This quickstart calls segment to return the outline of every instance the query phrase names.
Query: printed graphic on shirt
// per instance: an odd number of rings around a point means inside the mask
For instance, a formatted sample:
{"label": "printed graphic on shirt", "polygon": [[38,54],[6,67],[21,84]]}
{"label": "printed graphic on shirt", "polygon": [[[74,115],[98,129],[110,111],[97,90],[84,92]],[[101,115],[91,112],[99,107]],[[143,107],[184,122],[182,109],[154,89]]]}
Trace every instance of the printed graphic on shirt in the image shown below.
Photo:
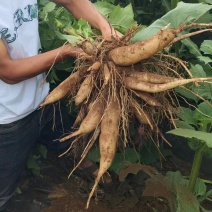
{"label": "printed graphic on shirt", "polygon": [[11,33],[8,28],[5,28],[1,29],[0,33],[1,35],[7,43],[11,43],[15,41],[17,37],[18,33],[17,31],[25,22],[29,22],[35,19],[38,19],[38,8],[37,4],[33,4],[35,5],[27,5],[23,10],[21,9],[17,9],[13,15],[14,29],[13,33],[12,31]]}

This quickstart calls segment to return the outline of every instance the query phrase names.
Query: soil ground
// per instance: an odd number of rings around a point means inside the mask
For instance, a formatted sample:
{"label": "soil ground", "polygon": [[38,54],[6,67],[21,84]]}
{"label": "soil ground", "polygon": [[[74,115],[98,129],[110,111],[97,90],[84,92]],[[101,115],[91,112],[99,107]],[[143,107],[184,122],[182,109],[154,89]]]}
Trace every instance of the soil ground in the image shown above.
{"label": "soil ground", "polygon": [[[92,187],[93,183],[93,179],[88,179],[85,174],[84,176],[76,172],[68,179],[67,177],[73,165],[72,161],[65,157],[59,158],[55,155],[48,153],[47,159],[42,159],[38,162],[41,169],[41,176],[36,176],[27,171],[26,171],[19,188],[22,192],[22,194],[17,194],[12,201],[7,211],[10,212],[95,212],[164,212],[170,212],[167,200],[161,197],[142,197],[142,193],[144,189],[146,177],[145,173],[139,172],[135,175],[131,174],[125,182],[120,182],[116,179],[114,184],[109,187],[99,187],[96,192],[95,195],[91,201],[89,209],[85,209],[87,198]],[[171,154],[163,166],[158,165],[157,169],[159,172],[164,174],[168,171],[175,171],[179,170],[184,176],[188,176],[190,171],[190,165],[172,155]],[[205,204],[206,209],[212,209],[212,204]],[[206,179],[204,175],[200,175],[203,177]]]}

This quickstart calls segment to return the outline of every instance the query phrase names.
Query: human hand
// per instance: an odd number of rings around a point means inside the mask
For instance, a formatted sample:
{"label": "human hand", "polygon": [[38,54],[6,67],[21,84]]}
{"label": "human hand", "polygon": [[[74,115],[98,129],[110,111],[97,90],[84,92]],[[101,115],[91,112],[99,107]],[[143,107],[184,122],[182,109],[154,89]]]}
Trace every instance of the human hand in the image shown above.
{"label": "human hand", "polygon": [[70,44],[66,44],[64,47],[64,52],[65,52],[64,54],[68,57],[73,57],[77,58],[78,57],[82,57],[89,58],[90,56],[84,52],[82,48],[76,47]]}
{"label": "human hand", "polygon": [[123,35],[123,34],[116,30],[111,26],[108,28],[108,27],[105,29],[101,30],[103,38],[106,40],[116,39],[119,40]]}

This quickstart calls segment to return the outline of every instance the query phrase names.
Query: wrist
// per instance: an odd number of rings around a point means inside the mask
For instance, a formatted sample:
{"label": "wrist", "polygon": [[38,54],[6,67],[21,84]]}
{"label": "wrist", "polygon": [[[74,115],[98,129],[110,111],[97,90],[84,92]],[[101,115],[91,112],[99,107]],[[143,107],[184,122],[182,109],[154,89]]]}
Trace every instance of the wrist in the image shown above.
{"label": "wrist", "polygon": [[71,44],[67,44],[65,45],[62,47],[60,47],[64,50],[62,50],[62,54],[64,58],[72,57],[76,57],[84,52],[83,51],[81,48],[73,46]]}
{"label": "wrist", "polygon": [[62,59],[62,60],[66,59],[71,56],[70,53],[70,49],[68,45],[65,45],[59,48],[60,55]]}

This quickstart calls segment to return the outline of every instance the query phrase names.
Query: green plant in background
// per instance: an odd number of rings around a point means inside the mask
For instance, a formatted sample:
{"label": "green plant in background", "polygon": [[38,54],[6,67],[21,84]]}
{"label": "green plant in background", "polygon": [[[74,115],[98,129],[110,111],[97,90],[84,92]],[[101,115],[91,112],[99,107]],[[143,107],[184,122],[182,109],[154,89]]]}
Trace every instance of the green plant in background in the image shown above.
{"label": "green plant in background", "polygon": [[37,145],[33,152],[31,153],[27,163],[27,168],[32,171],[33,174],[37,176],[40,176],[40,173],[41,169],[39,164],[38,161],[42,158],[46,159],[47,155],[47,148],[45,146],[41,145]]}
{"label": "green plant in background", "polygon": [[[190,107],[185,108],[181,106],[179,110],[180,112],[177,114],[180,120],[175,122],[178,128],[173,130],[168,133],[170,133],[187,138],[189,143],[190,148],[196,152],[194,158],[188,187],[193,192],[196,182],[199,175],[199,171],[201,164],[203,156],[212,157],[212,108],[212,85],[210,84],[204,87],[201,83],[199,86],[194,86],[190,87],[193,91],[193,93],[188,92],[188,90],[183,90],[183,88],[177,88],[176,91],[181,95],[185,97],[187,102],[191,102]],[[198,49],[199,54],[195,55],[197,56],[196,64],[190,64],[191,68],[191,72],[193,76],[212,76],[212,69],[210,65],[212,61],[212,40],[204,40],[201,45],[199,51]],[[205,99],[203,102],[200,97]],[[199,59],[199,65],[197,62]]]}
{"label": "green plant in background", "polygon": [[[117,152],[114,159],[112,164],[109,170],[119,175],[121,171],[132,164],[139,163],[141,163],[147,165],[151,165],[155,164],[161,159],[161,155],[163,155],[163,158],[171,154],[168,150],[164,149],[161,147],[159,148],[154,145],[151,141],[147,141],[143,146],[141,150],[136,150],[135,148],[131,147],[127,147],[122,151],[124,152]],[[88,158],[94,162],[98,164],[100,156],[99,149],[100,148],[93,148],[88,154]]]}
{"label": "green plant in background", "polygon": [[190,176],[189,184],[188,188],[192,191],[194,190],[195,184],[198,177],[201,164],[203,155],[207,156],[208,157],[212,157],[212,114],[211,105],[205,102],[199,104],[197,108],[194,110],[188,109],[190,108],[185,108],[181,107],[181,112],[178,113],[180,120],[176,121],[177,129],[172,130],[167,133],[169,133],[188,138],[188,143],[191,149],[195,151],[195,155]]}
{"label": "green plant in background", "polygon": [[[119,5],[124,6],[131,4],[133,8],[134,14],[134,18],[137,22],[138,24],[147,25],[151,24],[154,21],[160,18],[167,13],[177,7],[178,3],[182,1],[178,0],[141,0],[101,0],[101,2],[105,2],[112,3],[115,5]],[[181,2],[193,4],[194,3],[199,3],[212,4],[212,0],[185,0]],[[97,2],[97,0],[93,0],[92,2]]]}

